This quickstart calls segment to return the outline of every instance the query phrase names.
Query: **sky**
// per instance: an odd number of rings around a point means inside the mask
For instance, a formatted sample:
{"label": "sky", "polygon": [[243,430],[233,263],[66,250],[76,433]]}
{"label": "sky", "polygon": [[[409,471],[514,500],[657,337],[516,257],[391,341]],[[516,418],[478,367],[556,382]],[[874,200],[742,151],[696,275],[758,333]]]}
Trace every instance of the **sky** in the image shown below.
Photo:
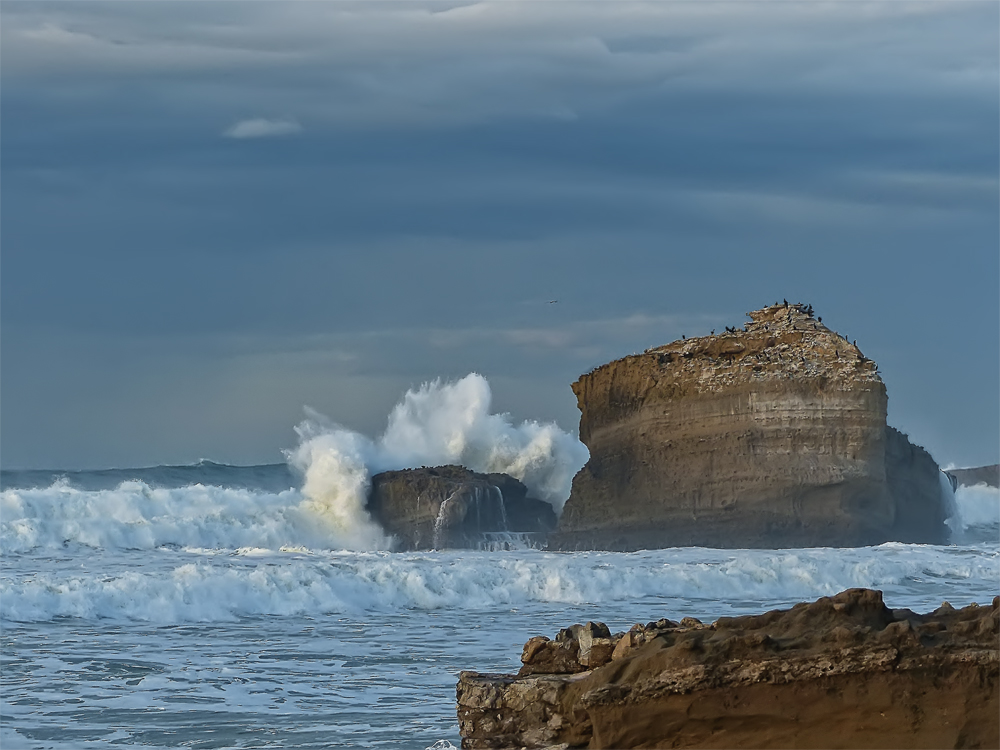
{"label": "sky", "polygon": [[241,464],[281,462],[306,405],[371,436],[384,429],[388,412],[407,387],[481,372],[492,384],[495,410],[576,429],[580,416],[569,384],[596,365],[652,346],[745,322],[745,313],[784,298],[805,302],[879,364],[889,395],[889,420],[946,466],[996,463],[1000,444],[1000,11],[997,2],[400,2],[4,2],[0,12],[0,460],[4,468],[106,468],[213,460]]}

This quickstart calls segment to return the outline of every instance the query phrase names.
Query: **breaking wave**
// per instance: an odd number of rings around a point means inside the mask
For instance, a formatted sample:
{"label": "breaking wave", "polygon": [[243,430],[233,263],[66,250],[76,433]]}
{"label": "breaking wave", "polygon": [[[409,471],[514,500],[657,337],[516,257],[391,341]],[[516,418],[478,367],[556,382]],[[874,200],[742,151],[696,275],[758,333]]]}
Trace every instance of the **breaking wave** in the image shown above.
{"label": "breaking wave", "polygon": [[954,511],[946,522],[950,528],[953,541],[958,542],[997,540],[1000,536],[1000,489],[984,484],[970,486],[960,485],[954,492]]}
{"label": "breaking wave", "polygon": [[[372,475],[382,471],[430,465],[458,464],[479,472],[505,472],[523,481],[532,496],[550,502],[558,512],[569,495],[572,478],[588,459],[587,449],[575,437],[554,425],[527,421],[515,426],[506,415],[490,414],[491,392],[486,379],[475,373],[453,383],[432,382],[407,392],[390,414],[386,431],[375,440],[337,425],[313,411],[297,429],[301,443],[286,455],[292,467],[302,475],[302,489],[277,490],[292,478],[280,466],[226,467],[206,462],[193,466],[77,473],[52,480],[54,472],[35,472],[22,478],[10,473],[7,481],[21,479],[26,486],[0,491],[0,551],[6,554],[76,544],[105,549],[153,549],[164,546],[222,549],[302,547],[317,550],[389,550],[393,542],[365,510]],[[199,481],[181,486],[156,486],[179,477]],[[143,479],[122,479],[133,474]]]}
{"label": "breaking wave", "polygon": [[295,490],[270,493],[235,488],[195,485],[176,488],[153,488],[143,482],[127,481],[113,489],[92,491],[76,489],[61,479],[48,488],[11,489],[0,492],[0,547],[4,554],[26,552],[36,548],[60,548],[71,545],[83,545],[98,549],[155,549],[163,546],[231,549],[251,547],[277,550],[286,545],[302,545],[325,550],[343,540],[331,539],[316,527],[316,519],[302,505],[301,495]]}
{"label": "breaking wave", "polygon": [[584,553],[564,554],[524,551],[513,554],[455,551],[430,555],[414,553],[275,553],[262,550],[243,550],[222,554],[211,551],[162,551],[137,570],[124,560],[97,561],[91,571],[75,566],[35,574],[16,581],[0,580],[0,613],[5,621],[38,621],[61,617],[131,620],[161,623],[192,621],[230,621],[249,616],[281,616],[447,609],[472,612],[527,607],[537,604],[584,605],[639,602],[644,610],[662,609],[678,598],[705,599],[720,602],[762,601],[795,602],[859,586],[883,589],[899,598],[925,597],[922,606],[937,606],[943,597],[957,603],[982,600],[984,591],[995,591],[1000,568],[997,550],[888,544],[876,548],[730,551],[692,548],[631,553]]}
{"label": "breaking wave", "polygon": [[558,514],[569,495],[573,476],[586,462],[590,454],[580,441],[554,424],[529,421],[514,426],[508,415],[490,413],[492,394],[487,380],[479,374],[471,374],[455,382],[434,381],[408,391],[391,412],[385,432],[375,441],[334,423],[314,411],[296,429],[301,441],[298,447],[287,454],[290,464],[305,475],[302,490],[306,505],[327,524],[332,534],[358,541],[352,548],[381,549],[389,544],[380,528],[369,516],[365,508],[371,476],[382,471],[449,464],[457,464],[478,472],[503,472],[523,481],[532,496],[550,503]]}

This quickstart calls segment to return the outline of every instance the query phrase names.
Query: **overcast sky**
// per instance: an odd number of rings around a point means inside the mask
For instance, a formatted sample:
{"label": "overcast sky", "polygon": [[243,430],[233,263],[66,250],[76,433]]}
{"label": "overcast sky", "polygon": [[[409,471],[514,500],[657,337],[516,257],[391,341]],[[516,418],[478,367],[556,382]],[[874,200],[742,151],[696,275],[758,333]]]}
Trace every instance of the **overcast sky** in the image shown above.
{"label": "overcast sky", "polygon": [[569,384],[592,366],[661,343],[744,322],[744,313],[783,298],[805,301],[879,363],[889,394],[889,420],[946,465],[996,463],[1000,449],[1000,148],[1000,6],[995,2],[617,3],[19,2],[4,0],[0,9],[2,422],[0,460],[5,468],[130,466],[212,459],[236,463],[279,462],[306,404],[367,434],[380,433],[392,404],[408,386],[481,371],[493,385],[496,409],[576,429],[579,416]]}

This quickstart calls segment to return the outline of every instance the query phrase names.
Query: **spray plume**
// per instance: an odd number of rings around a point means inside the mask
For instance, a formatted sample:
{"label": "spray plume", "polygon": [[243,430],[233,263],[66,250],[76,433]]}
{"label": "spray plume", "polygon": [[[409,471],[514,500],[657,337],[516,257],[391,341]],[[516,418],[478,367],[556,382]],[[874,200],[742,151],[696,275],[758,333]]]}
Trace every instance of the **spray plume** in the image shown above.
{"label": "spray plume", "polygon": [[530,495],[550,503],[558,514],[569,495],[573,476],[590,457],[584,444],[555,424],[527,421],[515,426],[507,415],[490,413],[492,395],[486,378],[474,373],[454,382],[433,381],[407,393],[391,412],[384,435],[374,440],[335,424],[313,411],[307,411],[307,419],[296,428],[301,443],[286,455],[291,465],[303,474],[304,507],[316,513],[343,544],[350,549],[388,548],[389,541],[365,509],[371,476],[382,471],[457,463],[477,472],[503,472],[523,481]]}

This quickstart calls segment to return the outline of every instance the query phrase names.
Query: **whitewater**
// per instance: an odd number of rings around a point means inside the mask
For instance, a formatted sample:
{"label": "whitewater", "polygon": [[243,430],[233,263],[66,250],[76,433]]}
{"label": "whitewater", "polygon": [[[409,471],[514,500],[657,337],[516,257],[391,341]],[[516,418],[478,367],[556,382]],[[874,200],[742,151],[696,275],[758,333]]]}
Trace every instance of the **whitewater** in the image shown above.
{"label": "whitewater", "polygon": [[363,508],[371,475],[389,469],[449,463],[513,474],[558,511],[568,495],[572,476],[587,459],[586,447],[554,424],[518,423],[491,411],[489,385],[477,375],[451,383],[433,382],[406,394],[390,415],[383,435],[368,439],[312,412],[298,429],[300,441],[283,464],[238,468],[213,463],[83,472],[5,471],[0,478],[0,747],[13,748],[195,747],[200,748],[446,748],[459,742],[453,695],[459,670],[515,671],[523,641],[576,622],[601,619],[614,631],[662,617],[694,616],[706,621],[780,607],[859,586],[882,589],[889,606],[926,611],[947,602],[986,604],[1000,592],[1000,493],[989,486],[957,488],[949,546],[886,544],[870,548],[767,550],[668,549],[633,553],[457,550],[400,554]]}

